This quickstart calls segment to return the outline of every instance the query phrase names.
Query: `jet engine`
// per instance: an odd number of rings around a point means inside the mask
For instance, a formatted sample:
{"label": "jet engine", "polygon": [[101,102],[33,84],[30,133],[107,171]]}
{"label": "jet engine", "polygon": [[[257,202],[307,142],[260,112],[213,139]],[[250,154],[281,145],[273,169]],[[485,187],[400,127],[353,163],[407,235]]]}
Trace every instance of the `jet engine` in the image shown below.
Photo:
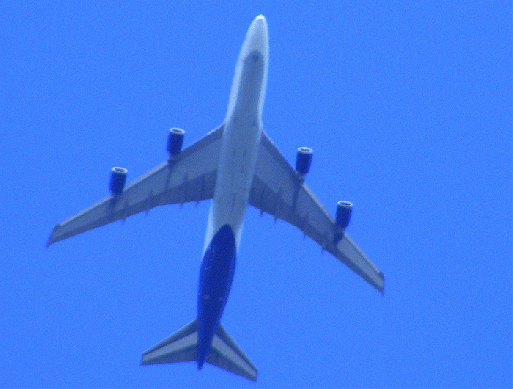
{"label": "jet engine", "polygon": [[313,150],[311,148],[305,147],[299,147],[297,152],[296,161],[296,171],[301,175],[304,177],[309,171],[310,166],[312,161],[312,154]]}
{"label": "jet engine", "polygon": [[109,187],[110,191],[112,195],[117,195],[121,194],[125,185],[126,181],[127,169],[120,167],[113,167],[111,173]]}
{"label": "jet engine", "polygon": [[353,204],[351,202],[347,201],[338,201],[337,203],[336,220],[336,224],[343,229],[346,229],[349,224],[351,218],[352,208]]}
{"label": "jet engine", "polygon": [[168,137],[167,146],[167,150],[170,156],[174,156],[178,155],[181,151],[183,143],[183,140],[185,132],[183,129],[175,128],[171,128]]}

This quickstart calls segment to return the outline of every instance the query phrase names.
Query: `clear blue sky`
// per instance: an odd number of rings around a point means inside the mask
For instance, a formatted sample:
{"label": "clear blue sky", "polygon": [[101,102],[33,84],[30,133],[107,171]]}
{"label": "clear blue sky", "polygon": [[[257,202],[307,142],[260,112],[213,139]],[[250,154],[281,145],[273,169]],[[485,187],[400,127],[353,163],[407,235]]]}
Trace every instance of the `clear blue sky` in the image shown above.
{"label": "clear blue sky", "polygon": [[[357,2],[336,0],[323,2],[257,1],[192,2],[188,1],[116,2],[104,6],[65,1],[5,2],[0,6],[0,165],[2,238],[0,242],[0,387],[507,387],[512,385],[512,52],[511,3],[506,1],[431,1]],[[200,373],[192,364],[139,367],[142,352],[195,318],[197,285],[209,204],[164,207],[44,248],[52,226],[107,195],[109,168],[120,165],[129,169],[129,182],[166,159],[165,142],[169,127],[185,128],[187,146],[223,121],[237,55],[250,22],[262,12],[269,24],[270,56],[268,87],[263,119],[266,131],[291,163],[299,146],[312,146],[315,156],[307,183],[329,210],[334,210],[337,199],[355,203],[350,235],[386,275],[385,295],[380,294],[294,228],[248,208],[232,291],[221,322],[260,371],[256,384],[207,365]]]}

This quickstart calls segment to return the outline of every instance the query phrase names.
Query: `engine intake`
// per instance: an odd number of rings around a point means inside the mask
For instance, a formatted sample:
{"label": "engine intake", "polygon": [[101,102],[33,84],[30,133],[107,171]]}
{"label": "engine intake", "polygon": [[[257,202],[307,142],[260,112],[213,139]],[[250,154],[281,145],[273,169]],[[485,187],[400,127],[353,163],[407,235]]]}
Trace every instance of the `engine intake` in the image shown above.
{"label": "engine intake", "polygon": [[167,146],[167,150],[170,156],[174,156],[179,154],[181,151],[183,143],[183,140],[185,132],[183,129],[175,128],[171,128],[168,137]]}
{"label": "engine intake", "polygon": [[297,152],[296,161],[296,171],[303,176],[305,176],[309,171],[312,160],[312,155],[313,151],[311,148],[305,147],[299,147]]}
{"label": "engine intake", "polygon": [[338,201],[337,203],[336,222],[337,226],[341,227],[342,229],[346,229],[350,222],[353,204],[351,202],[347,201]]}
{"label": "engine intake", "polygon": [[111,170],[110,182],[109,183],[109,188],[112,195],[117,195],[121,194],[125,185],[126,181],[127,169],[120,167],[113,167]]}

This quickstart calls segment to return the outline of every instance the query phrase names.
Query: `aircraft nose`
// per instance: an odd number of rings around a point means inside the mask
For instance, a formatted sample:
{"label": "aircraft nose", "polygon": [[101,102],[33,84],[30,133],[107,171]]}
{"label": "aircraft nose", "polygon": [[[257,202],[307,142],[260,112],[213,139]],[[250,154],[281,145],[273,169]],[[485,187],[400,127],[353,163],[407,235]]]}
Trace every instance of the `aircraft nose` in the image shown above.
{"label": "aircraft nose", "polygon": [[254,19],[249,28],[247,32],[246,39],[246,48],[245,52],[248,54],[254,51],[254,50],[258,50],[265,57],[267,57],[268,51],[268,29],[266,20],[263,15],[259,15]]}

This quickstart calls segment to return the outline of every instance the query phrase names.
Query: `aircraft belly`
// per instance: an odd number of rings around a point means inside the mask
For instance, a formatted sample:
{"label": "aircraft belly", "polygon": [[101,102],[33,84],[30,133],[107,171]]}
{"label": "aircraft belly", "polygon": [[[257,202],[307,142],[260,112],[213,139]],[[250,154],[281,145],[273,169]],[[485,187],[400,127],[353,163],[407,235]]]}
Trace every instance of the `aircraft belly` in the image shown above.
{"label": "aircraft belly", "polygon": [[239,245],[243,221],[248,201],[257,159],[261,133],[261,126],[255,116],[253,120],[248,117],[245,121],[239,119],[239,123],[229,123],[225,128],[223,143],[220,158],[217,180],[211,207],[204,249],[205,251],[214,235],[223,225],[227,224],[231,226],[235,234],[236,248]]}
{"label": "aircraft belly", "polygon": [[200,278],[198,294],[197,314],[198,326],[198,334],[197,359],[200,369],[208,353],[210,345],[226,303],[232,283],[234,273],[236,257],[235,238],[232,228],[226,223],[217,231],[209,245],[204,255],[200,271]]}

